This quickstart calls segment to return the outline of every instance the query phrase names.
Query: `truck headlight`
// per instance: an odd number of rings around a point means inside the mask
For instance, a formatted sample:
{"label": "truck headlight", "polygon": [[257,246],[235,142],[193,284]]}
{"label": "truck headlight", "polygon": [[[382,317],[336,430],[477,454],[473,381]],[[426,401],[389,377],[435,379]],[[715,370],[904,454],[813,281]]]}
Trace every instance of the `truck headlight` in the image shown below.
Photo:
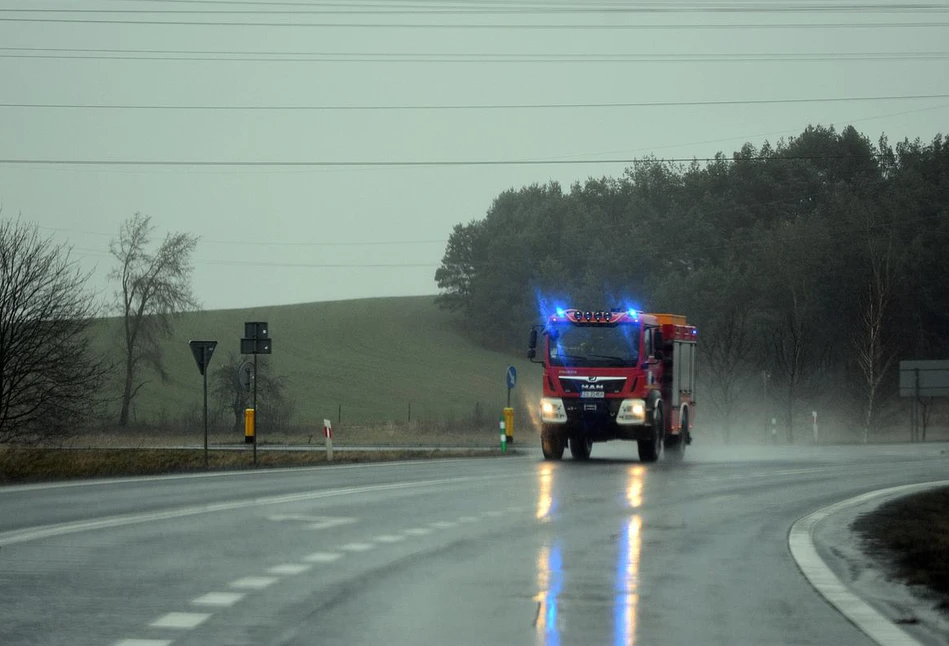
{"label": "truck headlight", "polygon": [[566,411],[563,402],[560,398],[545,398],[541,400],[541,418],[543,422],[550,423],[565,423],[567,419]]}
{"label": "truck headlight", "polygon": [[621,403],[616,416],[616,423],[622,425],[636,425],[645,423],[646,417],[646,406],[644,401],[640,399],[624,399]]}

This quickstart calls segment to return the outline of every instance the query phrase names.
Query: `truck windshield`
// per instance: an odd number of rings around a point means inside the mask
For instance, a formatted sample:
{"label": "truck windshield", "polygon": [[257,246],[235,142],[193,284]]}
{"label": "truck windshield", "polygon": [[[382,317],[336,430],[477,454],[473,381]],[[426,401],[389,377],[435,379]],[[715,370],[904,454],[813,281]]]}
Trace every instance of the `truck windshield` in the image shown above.
{"label": "truck windshield", "polygon": [[638,365],[639,357],[639,341],[641,329],[639,325],[593,326],[578,326],[566,324],[555,326],[548,337],[548,357],[550,365],[581,367],[626,367]]}

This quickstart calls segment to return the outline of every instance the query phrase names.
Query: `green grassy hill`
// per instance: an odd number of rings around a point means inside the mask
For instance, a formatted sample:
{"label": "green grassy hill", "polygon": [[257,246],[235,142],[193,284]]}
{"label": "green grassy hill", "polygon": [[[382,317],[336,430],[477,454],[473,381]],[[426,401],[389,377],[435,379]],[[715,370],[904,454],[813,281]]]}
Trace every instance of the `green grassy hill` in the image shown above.
{"label": "green grassy hill", "polygon": [[[469,340],[459,331],[451,316],[435,307],[432,296],[370,299],[187,313],[174,323],[174,337],[164,343],[164,358],[172,380],[164,384],[153,374],[134,402],[134,421],[147,424],[175,424],[199,418],[202,382],[188,346],[189,339],[217,340],[219,344],[211,363],[212,370],[231,354],[238,355],[244,321],[268,321],[274,349],[269,358],[273,374],[287,376],[288,394],[295,401],[294,427],[317,426],[325,416],[335,421],[341,405],[343,423],[366,424],[407,420],[410,406],[413,420],[458,420],[471,416],[478,402],[487,418],[495,420],[506,400],[505,374],[508,364],[517,366],[519,383],[514,392],[520,420],[527,411],[523,402],[536,401],[540,386],[540,368],[520,357],[485,350]],[[95,327],[102,348],[113,346],[110,357],[120,358],[120,321],[108,318]]]}

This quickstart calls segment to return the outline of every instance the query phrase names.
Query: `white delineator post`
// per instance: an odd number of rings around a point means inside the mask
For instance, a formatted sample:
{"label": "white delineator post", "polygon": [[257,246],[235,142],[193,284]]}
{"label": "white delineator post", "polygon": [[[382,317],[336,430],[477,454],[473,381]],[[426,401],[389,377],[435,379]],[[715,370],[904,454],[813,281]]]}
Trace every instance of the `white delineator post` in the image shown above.
{"label": "white delineator post", "polygon": [[327,419],[324,419],[324,434],[325,440],[327,461],[333,461],[333,441],[331,420]]}
{"label": "white delineator post", "polygon": [[819,441],[818,422],[818,415],[817,411],[812,411],[813,423],[813,433],[815,445]]}

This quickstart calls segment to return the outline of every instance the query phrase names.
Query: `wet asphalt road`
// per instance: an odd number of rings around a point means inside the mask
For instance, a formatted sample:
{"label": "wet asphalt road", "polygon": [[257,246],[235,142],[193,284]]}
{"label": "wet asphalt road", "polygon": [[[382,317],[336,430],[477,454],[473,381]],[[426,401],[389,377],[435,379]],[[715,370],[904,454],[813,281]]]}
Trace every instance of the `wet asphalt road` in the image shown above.
{"label": "wet asphalt road", "polygon": [[872,489],[946,478],[946,445],[746,449],[691,447],[684,464],[640,465],[633,444],[595,445],[591,462],[544,463],[535,452],[510,457],[336,467],[302,470],[0,489],[0,644],[125,645],[498,644],[868,644],[868,640],[812,590],[789,555],[786,533],[796,519],[823,506]]}

